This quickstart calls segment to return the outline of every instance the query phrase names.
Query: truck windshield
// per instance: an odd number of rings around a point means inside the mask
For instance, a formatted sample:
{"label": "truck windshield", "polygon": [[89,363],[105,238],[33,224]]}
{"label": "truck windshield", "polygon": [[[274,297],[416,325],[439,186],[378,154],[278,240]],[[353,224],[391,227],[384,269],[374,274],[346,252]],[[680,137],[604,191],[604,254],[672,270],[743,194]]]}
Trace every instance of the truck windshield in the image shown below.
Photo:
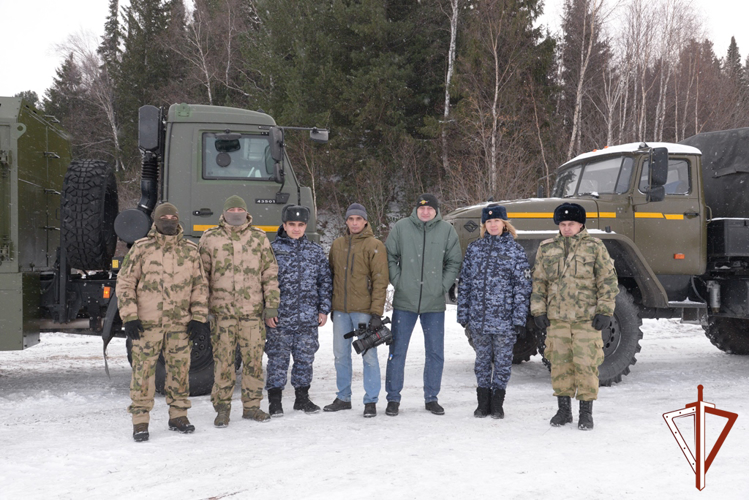
{"label": "truck windshield", "polygon": [[621,194],[628,191],[632,175],[634,162],[633,158],[628,156],[620,156],[592,160],[587,163],[575,165],[564,170],[559,173],[552,193],[552,197],[596,196],[603,194]]}
{"label": "truck windshield", "polygon": [[202,174],[204,179],[236,179],[269,180],[273,173],[274,162],[270,155],[268,137],[264,135],[250,134],[227,134],[219,132],[205,132],[202,136]]}

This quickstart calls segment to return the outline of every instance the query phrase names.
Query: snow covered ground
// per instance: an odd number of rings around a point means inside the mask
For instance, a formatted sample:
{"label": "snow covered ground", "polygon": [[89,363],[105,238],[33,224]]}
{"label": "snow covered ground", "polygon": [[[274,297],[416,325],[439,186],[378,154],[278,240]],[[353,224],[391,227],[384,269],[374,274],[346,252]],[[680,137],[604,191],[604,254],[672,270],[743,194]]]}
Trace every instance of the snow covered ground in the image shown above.
{"label": "snow covered ground", "polygon": [[[41,344],[25,351],[0,352],[0,499],[152,498],[164,499],[249,498],[371,499],[375,497],[425,499],[461,498],[632,499],[666,498],[749,499],[749,357],[726,355],[711,345],[698,326],[682,325],[675,320],[645,321],[642,351],[631,374],[615,387],[603,388],[594,406],[595,430],[582,433],[575,425],[552,429],[547,422],[556,410],[548,373],[539,356],[514,368],[507,395],[504,420],[474,419],[475,387],[472,353],[451,309],[447,312],[446,359],[440,403],[446,408],[446,416],[434,416],[424,410],[422,393],[423,341],[419,330],[413,334],[400,417],[385,417],[384,371],[387,351],[379,350],[384,387],[376,419],[362,418],[361,362],[355,358],[354,410],[330,414],[307,415],[292,410],[293,390],[284,391],[285,417],[263,424],[241,420],[241,404],[234,405],[231,424],[226,430],[213,428],[214,412],[207,396],[195,398],[189,416],[198,429],[190,436],[167,431],[167,410],[162,397],[157,396],[148,443],[134,443],[127,408],[129,371],[123,339],[115,339],[109,347],[111,380],[104,375],[100,339],[60,334],[43,335]],[[698,383],[704,385],[704,399],[740,416],[707,475],[707,487],[701,493],[694,487],[694,475],[662,418],[662,413],[679,409],[696,400]],[[330,322],[321,331],[311,397],[319,406],[333,402],[335,389]],[[723,418],[708,416],[708,442],[713,443],[723,426]],[[680,427],[689,438],[691,427],[680,420]]]}

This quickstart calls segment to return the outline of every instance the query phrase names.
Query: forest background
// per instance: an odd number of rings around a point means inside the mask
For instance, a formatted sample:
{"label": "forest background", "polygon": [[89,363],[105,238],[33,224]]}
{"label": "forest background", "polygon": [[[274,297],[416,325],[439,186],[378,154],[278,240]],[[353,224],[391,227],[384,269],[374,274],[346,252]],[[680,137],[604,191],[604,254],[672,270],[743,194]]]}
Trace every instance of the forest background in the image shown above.
{"label": "forest background", "polygon": [[137,109],[146,103],[164,107],[179,101],[265,110],[281,125],[319,126],[331,129],[331,141],[325,145],[314,145],[299,135],[287,134],[288,152],[302,183],[312,187],[319,211],[338,217],[352,201],[365,203],[375,233],[385,235],[392,221],[408,213],[417,194],[433,191],[443,203],[443,213],[468,203],[533,196],[541,185],[548,194],[556,167],[579,153],[623,142],[678,141],[697,133],[749,125],[749,57],[743,62],[734,39],[722,57],[715,54],[702,22],[687,0],[566,0],[558,37],[536,25],[544,5],[537,0],[187,0],[131,0],[127,5],[111,0],[103,37],[97,41],[74,35],[58,48],[68,55],[41,100],[33,91],[20,93],[58,119],[73,137],[75,157],[107,160],[116,167],[122,207],[133,206],[139,198],[140,155],[137,148]]}

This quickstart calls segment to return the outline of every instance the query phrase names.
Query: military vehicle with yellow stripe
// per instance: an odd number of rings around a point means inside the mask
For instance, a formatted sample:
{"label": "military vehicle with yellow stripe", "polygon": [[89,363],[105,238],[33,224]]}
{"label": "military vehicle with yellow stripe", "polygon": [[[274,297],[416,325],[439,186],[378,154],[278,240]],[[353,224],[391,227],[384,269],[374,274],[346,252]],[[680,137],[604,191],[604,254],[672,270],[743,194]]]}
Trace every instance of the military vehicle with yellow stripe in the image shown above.
{"label": "military vehicle with yellow stripe", "polygon": [[[559,167],[550,197],[498,202],[507,207],[508,217],[518,230],[518,242],[524,247],[532,266],[540,242],[559,233],[553,222],[553,211],[560,203],[573,201],[586,208],[588,233],[603,240],[615,263],[620,285],[612,327],[603,331],[605,360],[599,369],[602,386],[620,382],[636,361],[635,355],[640,351],[642,318],[681,318],[685,322],[701,322],[711,343],[728,353],[749,354],[749,182],[749,128],[699,134],[679,143],[634,143],[610,147],[580,155]],[[486,203],[456,210],[444,217],[457,229],[463,249],[478,236],[481,213]],[[527,336],[516,343],[515,361],[520,363],[544,348],[544,332],[538,332],[529,317]]]}
{"label": "military vehicle with yellow stripe", "polygon": [[[67,332],[102,336],[105,348],[112,336],[124,336],[117,307],[116,280],[120,259],[114,257],[118,238],[129,244],[146,235],[151,226],[151,214],[159,201],[169,201],[178,208],[185,235],[197,243],[204,230],[217,226],[225,199],[236,194],[244,197],[254,224],[273,238],[281,222],[282,208],[289,203],[309,206],[311,211],[307,237],[318,242],[315,206],[310,188],[300,185],[285,151],[284,130],[309,130],[312,142],[327,143],[328,131],[324,129],[280,126],[266,113],[218,106],[173,104],[166,113],[154,106],[143,106],[139,111],[139,146],[142,156],[141,197],[136,207],[119,212],[116,180],[111,164],[97,160],[73,160],[70,139],[54,118],[45,115],[20,98],[0,97],[0,294],[5,308],[0,317],[0,350],[22,349],[38,344],[40,332]],[[190,379],[192,395],[209,393],[213,378],[213,357],[209,338],[199,338],[193,345]],[[164,386],[164,358],[157,365],[157,388]]]}

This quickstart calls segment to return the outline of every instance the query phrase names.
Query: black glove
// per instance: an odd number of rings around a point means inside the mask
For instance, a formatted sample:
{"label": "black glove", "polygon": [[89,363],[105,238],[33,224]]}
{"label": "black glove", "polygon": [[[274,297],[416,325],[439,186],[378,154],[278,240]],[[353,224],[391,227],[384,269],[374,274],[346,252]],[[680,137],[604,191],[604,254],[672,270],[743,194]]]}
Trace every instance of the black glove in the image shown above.
{"label": "black glove", "polygon": [[598,314],[596,314],[593,320],[592,324],[593,328],[600,331],[606,328],[610,327],[612,318],[609,316]]}
{"label": "black glove", "polygon": [[189,336],[190,340],[194,341],[201,335],[205,335],[207,339],[210,335],[210,326],[208,322],[200,322],[196,320],[191,320],[187,326],[187,333]]}
{"label": "black glove", "polygon": [[546,314],[544,314],[534,317],[534,322],[537,327],[538,328],[542,330],[547,328],[550,326],[550,322]]}
{"label": "black glove", "polygon": [[526,332],[526,327],[522,325],[515,325],[514,327],[516,335],[519,337],[521,337],[525,336]]}
{"label": "black glove", "polygon": [[132,340],[140,340],[140,332],[144,332],[143,326],[140,320],[132,320],[124,323],[124,328],[126,336]]}
{"label": "black glove", "polygon": [[369,328],[376,331],[382,328],[383,324],[382,320],[380,316],[372,316],[369,322]]}

